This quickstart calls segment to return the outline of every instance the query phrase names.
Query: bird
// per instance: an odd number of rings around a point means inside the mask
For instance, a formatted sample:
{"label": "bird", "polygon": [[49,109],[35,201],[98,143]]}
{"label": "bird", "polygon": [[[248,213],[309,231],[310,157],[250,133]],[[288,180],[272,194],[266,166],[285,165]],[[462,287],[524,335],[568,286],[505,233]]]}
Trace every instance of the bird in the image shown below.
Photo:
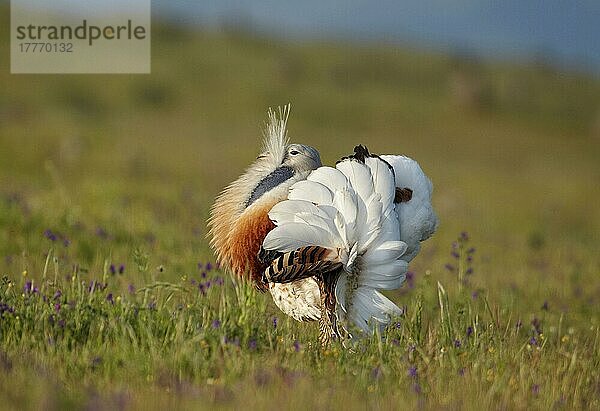
{"label": "bird", "polygon": [[319,321],[319,341],[324,348],[334,340],[342,341],[371,333],[388,325],[391,319],[402,314],[402,310],[379,291],[399,288],[405,280],[408,264],[419,252],[421,242],[430,237],[437,229],[438,219],[431,205],[432,185],[416,161],[401,155],[375,155],[362,145],[355,146],[353,155],[342,158],[335,167],[322,166],[318,151],[311,147],[287,142],[286,126],[290,109],[288,105],[277,115],[271,109],[264,137],[264,151],[242,176],[225,188],[214,203],[209,220],[211,243],[219,261],[235,273],[250,279],[260,291],[269,290],[275,303],[283,312],[299,321]]}

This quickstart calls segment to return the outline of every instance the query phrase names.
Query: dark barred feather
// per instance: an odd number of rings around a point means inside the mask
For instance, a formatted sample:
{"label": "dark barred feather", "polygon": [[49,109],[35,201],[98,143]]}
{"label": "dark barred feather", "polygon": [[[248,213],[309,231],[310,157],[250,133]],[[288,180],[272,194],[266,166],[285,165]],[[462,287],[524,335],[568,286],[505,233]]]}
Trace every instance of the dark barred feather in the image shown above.
{"label": "dark barred feather", "polygon": [[330,273],[337,270],[342,267],[342,263],[338,261],[333,261],[327,258],[331,250],[316,246],[309,246],[281,254],[271,262],[264,272],[266,282],[287,283],[321,274]]}

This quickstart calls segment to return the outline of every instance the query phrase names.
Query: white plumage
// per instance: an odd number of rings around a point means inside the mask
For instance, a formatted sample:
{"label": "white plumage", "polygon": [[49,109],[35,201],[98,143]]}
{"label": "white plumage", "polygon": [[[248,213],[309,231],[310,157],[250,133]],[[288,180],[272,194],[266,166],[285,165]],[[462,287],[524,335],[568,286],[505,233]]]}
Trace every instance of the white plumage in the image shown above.
{"label": "white plumage", "polygon": [[[416,162],[404,156],[370,156],[367,151],[367,156],[355,156],[343,160],[335,167],[321,167],[313,171],[306,180],[295,183],[290,188],[288,200],[276,204],[268,214],[277,227],[268,233],[263,243],[264,249],[288,252],[311,246],[318,246],[332,251],[327,258],[341,263],[343,268],[340,273],[335,286],[336,312],[338,318],[344,318],[365,332],[372,330],[374,325],[387,325],[392,317],[401,314],[401,309],[377,290],[392,290],[400,287],[404,281],[408,263],[419,251],[419,242],[429,237],[437,227],[437,220],[430,203],[432,186]],[[396,188],[409,188],[414,193],[410,201],[395,203]],[[313,293],[319,292],[315,282],[312,286]],[[316,300],[315,295],[310,298]]]}
{"label": "white plumage", "polygon": [[276,305],[281,311],[298,321],[309,321],[318,320],[321,315],[319,286],[314,278],[307,278],[284,284],[278,283],[269,283],[269,290]]}
{"label": "white plumage", "polygon": [[381,157],[393,167],[396,181],[396,187],[403,188],[410,188],[412,192],[412,197],[410,201],[396,204],[395,208],[398,215],[400,226],[400,237],[407,245],[407,250],[402,259],[409,263],[417,255],[420,249],[420,242],[429,238],[437,230],[438,219],[432,207],[431,200],[433,185],[416,161],[408,157],[399,155],[382,155]]}

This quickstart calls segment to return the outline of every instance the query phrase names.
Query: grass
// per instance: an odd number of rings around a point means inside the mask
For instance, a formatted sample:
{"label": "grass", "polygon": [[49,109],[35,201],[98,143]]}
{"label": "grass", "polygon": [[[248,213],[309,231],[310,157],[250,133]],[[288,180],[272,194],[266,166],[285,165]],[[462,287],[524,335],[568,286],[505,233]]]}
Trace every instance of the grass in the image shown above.
{"label": "grass", "polygon": [[[122,408],[335,408],[596,409],[600,392],[599,299],[598,212],[600,83],[592,77],[555,71],[547,67],[483,62],[404,49],[323,43],[289,44],[232,32],[193,32],[154,24],[152,76],[17,76],[8,74],[8,44],[0,42],[0,206],[0,356],[2,409]],[[205,238],[208,209],[219,189],[235,178],[256,155],[266,107],[292,102],[291,139],[318,147],[328,165],[362,142],[374,152],[404,153],[417,158],[435,184],[434,203],[442,224],[411,265],[412,279],[399,291],[389,295],[407,311],[384,335],[359,342],[352,353],[336,345],[325,351],[316,347],[316,325],[297,323],[284,317],[268,298],[217,269]],[[0,10],[0,33],[8,26],[7,9]]]}

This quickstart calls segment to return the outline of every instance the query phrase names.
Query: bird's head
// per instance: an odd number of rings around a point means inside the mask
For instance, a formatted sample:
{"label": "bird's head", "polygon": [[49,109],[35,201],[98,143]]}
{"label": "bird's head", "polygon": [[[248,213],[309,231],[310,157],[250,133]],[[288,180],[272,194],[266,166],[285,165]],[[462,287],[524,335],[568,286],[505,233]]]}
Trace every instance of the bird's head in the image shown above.
{"label": "bird's head", "polygon": [[279,197],[283,194],[287,194],[287,189],[292,183],[305,178],[313,170],[321,166],[321,161],[318,151],[314,148],[306,145],[298,144],[285,144],[279,145],[275,148],[271,147],[258,156],[255,162],[240,179],[247,178],[251,180],[254,184],[249,192],[244,193],[246,198],[245,207],[249,207],[265,195]]}
{"label": "bird's head", "polygon": [[248,208],[265,197],[284,199],[287,195],[287,190],[292,183],[304,179],[313,170],[321,166],[321,161],[318,151],[314,148],[306,145],[289,143],[286,128],[289,111],[289,105],[275,113],[269,109],[269,116],[264,135],[263,149],[254,162],[231,186],[240,200],[244,200],[243,209]]}

